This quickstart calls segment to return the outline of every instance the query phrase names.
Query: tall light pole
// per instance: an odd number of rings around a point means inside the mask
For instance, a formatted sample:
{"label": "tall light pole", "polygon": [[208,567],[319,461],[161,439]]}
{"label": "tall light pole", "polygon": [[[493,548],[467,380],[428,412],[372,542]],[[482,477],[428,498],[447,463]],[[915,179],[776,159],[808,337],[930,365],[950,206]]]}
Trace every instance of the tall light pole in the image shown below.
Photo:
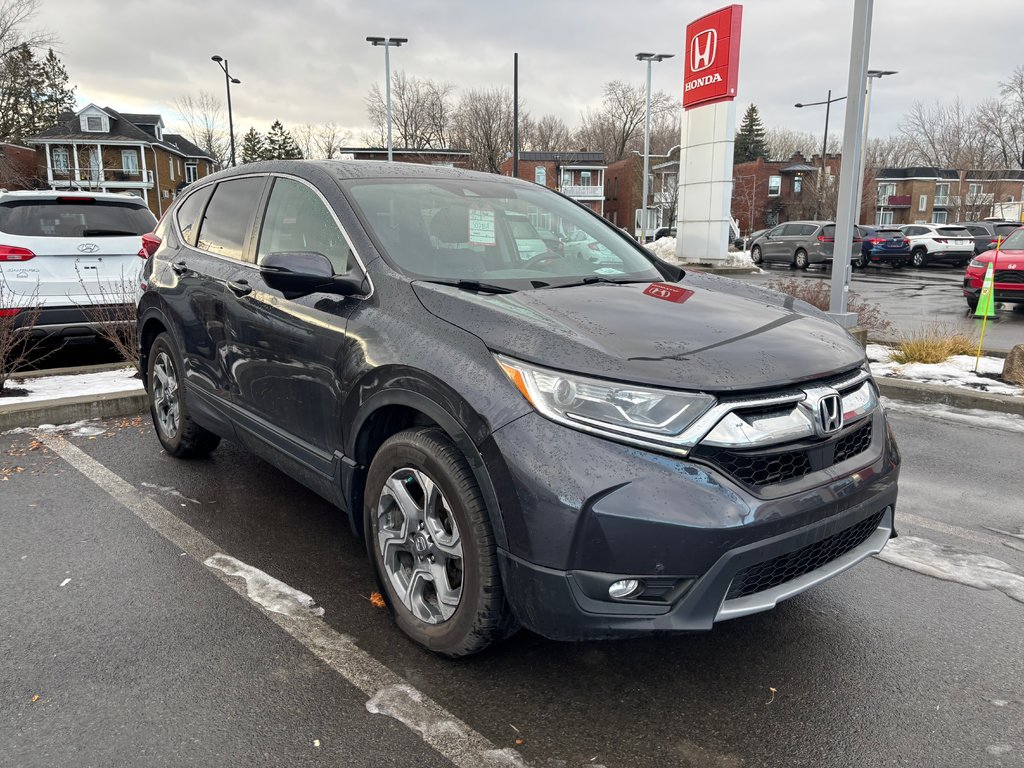
{"label": "tall light pole", "polygon": [[673,57],[675,54],[657,54],[641,52],[636,54],[636,60],[647,62],[646,85],[646,106],[645,129],[644,159],[642,193],[643,197],[642,208],[641,233],[641,243],[646,242],[646,236],[648,220],[649,168],[650,146],[651,98],[651,90],[652,62],[659,62]]}
{"label": "tall light pole", "polygon": [[864,121],[862,141],[862,151],[855,210],[855,216],[860,218],[862,203],[868,140],[870,112],[870,104],[872,89],[872,81],[881,77],[898,74],[898,71],[872,69],[867,72]]}
{"label": "tall light pole", "polygon": [[408,42],[408,38],[378,37],[374,37],[370,36],[365,39],[375,47],[382,45],[385,49],[386,87],[387,138],[388,163],[393,161],[392,146],[392,126],[391,93],[390,63],[389,52],[390,47],[399,47],[403,44]]}
{"label": "tall light pole", "polygon": [[218,55],[215,55],[210,58],[224,71],[226,82],[228,115],[229,121],[230,157],[232,167],[236,165],[235,138],[233,128],[233,119],[231,97],[231,84],[241,84],[240,80],[230,75],[227,60]]}
{"label": "tall light pole", "polygon": [[828,90],[827,98],[823,101],[808,103],[799,103],[795,104],[795,108],[800,108],[821,105],[826,105],[823,142],[821,155],[822,169],[818,182],[818,193],[815,212],[815,218],[819,218],[821,201],[823,194],[823,185],[825,180],[827,169],[827,152],[828,130],[831,104],[846,99],[846,96],[834,98],[831,97],[831,90]]}

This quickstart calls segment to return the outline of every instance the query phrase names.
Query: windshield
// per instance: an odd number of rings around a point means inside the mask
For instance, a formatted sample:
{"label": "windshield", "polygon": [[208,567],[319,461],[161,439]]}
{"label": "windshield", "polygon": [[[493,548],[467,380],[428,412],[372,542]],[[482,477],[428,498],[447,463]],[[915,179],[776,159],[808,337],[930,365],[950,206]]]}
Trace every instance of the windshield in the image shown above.
{"label": "windshield", "polygon": [[1024,228],[1019,228],[1013,232],[1002,242],[1001,247],[1002,250],[1024,250]]}
{"label": "windshield", "polygon": [[540,284],[555,286],[591,279],[622,281],[655,281],[664,277],[639,247],[618,234],[613,227],[566,199],[542,187],[527,187],[507,182],[452,179],[418,179],[414,181],[362,180],[348,182],[346,189],[392,266],[413,277],[450,281],[464,280],[500,283],[510,288],[527,288]]}
{"label": "windshield", "polygon": [[0,232],[14,235],[69,238],[131,236],[140,235],[150,232],[156,225],[155,217],[144,204],[83,199],[69,200],[59,198],[47,200],[13,201],[0,205]]}

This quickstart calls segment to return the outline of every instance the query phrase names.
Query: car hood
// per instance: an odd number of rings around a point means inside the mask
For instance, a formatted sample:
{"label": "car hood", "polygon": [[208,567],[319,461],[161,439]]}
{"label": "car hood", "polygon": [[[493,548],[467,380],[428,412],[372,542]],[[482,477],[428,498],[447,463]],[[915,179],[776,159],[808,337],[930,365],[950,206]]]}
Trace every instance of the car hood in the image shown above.
{"label": "car hood", "polygon": [[[1001,270],[1005,270],[1016,269],[1024,272],[1024,250],[1000,250],[998,253],[998,260],[996,263],[996,267]],[[975,260],[986,264],[990,262],[996,261],[997,252],[993,249],[985,252],[976,257]]]}
{"label": "car hood", "polygon": [[419,281],[412,285],[423,306],[434,315],[481,338],[491,350],[551,368],[647,385],[715,392],[736,392],[779,387],[850,370],[864,362],[863,349],[848,333],[807,303],[734,280],[705,275],[688,275],[681,283],[595,284],[553,289],[539,289],[506,294],[485,294]]}

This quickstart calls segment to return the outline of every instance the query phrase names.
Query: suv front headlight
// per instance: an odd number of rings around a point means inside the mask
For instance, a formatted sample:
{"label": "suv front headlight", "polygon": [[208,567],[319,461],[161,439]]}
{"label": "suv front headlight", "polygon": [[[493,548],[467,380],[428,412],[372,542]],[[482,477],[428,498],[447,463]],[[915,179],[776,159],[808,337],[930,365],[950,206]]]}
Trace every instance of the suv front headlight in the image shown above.
{"label": "suv front headlight", "polygon": [[534,408],[547,418],[573,428],[638,445],[685,453],[686,448],[673,440],[716,403],[715,398],[707,394],[675,391],[603,380],[543,368],[496,354],[497,361],[507,376]]}

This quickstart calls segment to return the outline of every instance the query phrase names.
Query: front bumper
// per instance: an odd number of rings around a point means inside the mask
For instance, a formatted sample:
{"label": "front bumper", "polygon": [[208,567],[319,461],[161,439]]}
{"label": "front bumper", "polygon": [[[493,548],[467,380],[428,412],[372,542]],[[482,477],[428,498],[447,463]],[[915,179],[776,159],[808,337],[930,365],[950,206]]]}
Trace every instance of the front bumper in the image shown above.
{"label": "front bumper", "polygon": [[[997,303],[1024,303],[1024,284],[1010,286],[1009,284],[994,284],[993,301]],[[965,277],[963,288],[963,296],[973,303],[977,303],[980,299],[981,291],[981,280],[973,280]],[[974,283],[979,283],[975,287]]]}
{"label": "front bumper", "polygon": [[[508,482],[499,488],[510,551],[498,552],[507,596],[520,621],[531,630],[554,639],[572,640],[629,636],[653,632],[704,631],[716,622],[762,611],[837,574],[880,550],[893,532],[899,460],[880,409],[872,415],[873,437],[870,446],[859,455],[803,477],[752,490],[709,465],[649,453],[573,432],[568,446],[564,429],[532,413],[495,432],[496,447],[508,464]],[[623,578],[635,578],[655,588],[653,598],[611,600],[606,586]]]}

